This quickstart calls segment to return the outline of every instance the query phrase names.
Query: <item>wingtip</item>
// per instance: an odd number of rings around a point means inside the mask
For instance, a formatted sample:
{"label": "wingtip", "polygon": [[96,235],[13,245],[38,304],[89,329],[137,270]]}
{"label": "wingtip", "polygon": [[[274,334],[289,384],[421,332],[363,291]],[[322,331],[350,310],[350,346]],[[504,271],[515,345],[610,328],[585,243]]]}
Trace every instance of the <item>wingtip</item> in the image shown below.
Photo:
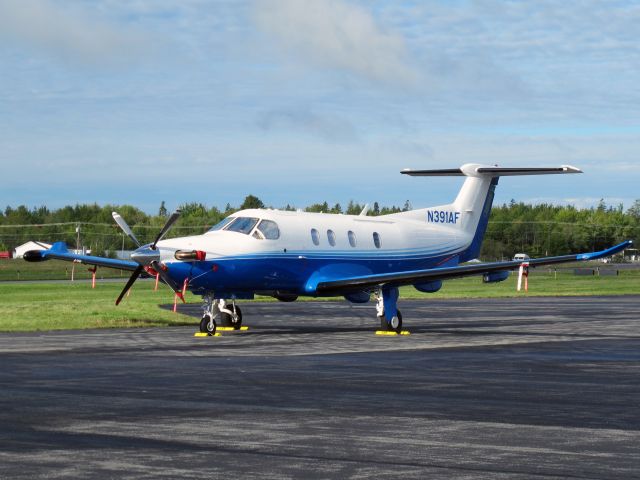
{"label": "wingtip", "polygon": [[568,173],[584,173],[581,169],[571,165],[562,165],[562,168]]}

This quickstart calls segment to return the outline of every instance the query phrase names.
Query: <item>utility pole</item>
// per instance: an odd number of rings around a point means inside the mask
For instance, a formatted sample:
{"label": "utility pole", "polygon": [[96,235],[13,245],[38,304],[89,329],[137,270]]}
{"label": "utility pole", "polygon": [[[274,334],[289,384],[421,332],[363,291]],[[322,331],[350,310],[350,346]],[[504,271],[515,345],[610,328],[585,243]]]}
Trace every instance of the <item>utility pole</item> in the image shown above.
{"label": "utility pole", "polygon": [[[77,224],[75,229],[76,233],[76,254],[79,254],[80,236],[80,224]],[[72,264],[71,281],[73,282],[74,280],[75,266],[75,260]]]}

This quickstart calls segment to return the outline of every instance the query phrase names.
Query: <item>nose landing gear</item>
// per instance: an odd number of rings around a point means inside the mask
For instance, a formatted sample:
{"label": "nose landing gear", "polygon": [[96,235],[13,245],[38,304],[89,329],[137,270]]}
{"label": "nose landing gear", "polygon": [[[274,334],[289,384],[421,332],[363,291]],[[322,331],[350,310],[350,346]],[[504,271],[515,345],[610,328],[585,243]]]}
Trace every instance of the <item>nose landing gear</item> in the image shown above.
{"label": "nose landing gear", "polygon": [[200,323],[200,332],[213,335],[216,331],[217,327],[216,319],[220,319],[221,327],[225,329],[229,329],[240,330],[242,325],[242,312],[239,306],[235,304],[235,300],[231,300],[231,304],[227,304],[226,299],[214,299],[212,295],[207,295],[203,297],[204,303],[203,307],[204,313]]}

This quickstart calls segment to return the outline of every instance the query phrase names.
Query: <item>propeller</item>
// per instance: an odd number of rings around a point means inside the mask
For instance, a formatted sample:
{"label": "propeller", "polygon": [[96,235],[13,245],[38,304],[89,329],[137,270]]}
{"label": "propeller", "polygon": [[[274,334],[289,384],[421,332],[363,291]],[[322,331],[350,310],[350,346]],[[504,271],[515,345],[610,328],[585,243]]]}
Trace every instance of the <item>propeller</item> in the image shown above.
{"label": "propeller", "polygon": [[129,238],[140,248],[141,245],[137,238],[124,219],[116,212],[112,212],[112,215],[115,221],[118,225]]}
{"label": "propeller", "polygon": [[116,306],[120,304],[121,301],[124,297],[133,284],[137,279],[145,268],[141,265],[136,268],[131,276],[127,282],[127,283],[115,302]]}
{"label": "propeller", "polygon": [[181,299],[184,303],[184,297],[179,285],[169,276],[164,265],[160,264],[160,262],[156,260],[153,260],[150,265],[159,275],[162,279]]}
{"label": "propeller", "polygon": [[153,242],[150,246],[142,246],[124,219],[116,212],[112,213],[113,218],[123,231],[139,248],[131,254],[131,258],[140,265],[133,272],[116,301],[117,306],[145,269],[145,267],[151,267],[156,271],[167,285],[184,301],[184,298],[179,286],[175,282],[168,274],[165,266],[160,263],[160,254],[156,246],[159,241],[163,238],[180,216],[180,210],[176,210],[169,218]]}
{"label": "propeller", "polygon": [[159,233],[151,246],[151,249],[154,250],[156,249],[156,244],[162,239],[177,220],[181,214],[181,210],[178,209],[171,215]]}

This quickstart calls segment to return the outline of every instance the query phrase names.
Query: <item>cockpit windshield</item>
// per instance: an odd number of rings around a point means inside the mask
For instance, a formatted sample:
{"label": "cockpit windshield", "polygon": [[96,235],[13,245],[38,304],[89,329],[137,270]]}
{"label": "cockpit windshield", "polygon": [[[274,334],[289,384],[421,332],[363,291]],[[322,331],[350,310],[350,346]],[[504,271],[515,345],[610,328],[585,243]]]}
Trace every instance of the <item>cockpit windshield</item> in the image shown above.
{"label": "cockpit windshield", "polygon": [[[280,234],[277,224],[270,220],[261,219],[253,217],[233,217],[231,215],[209,229],[209,232],[221,230],[237,232],[249,235],[253,230],[254,232],[253,236],[258,239],[265,239],[274,240],[279,238]],[[255,231],[254,228],[258,225]]]}
{"label": "cockpit windshield", "polygon": [[232,231],[241,233],[249,235],[259,220],[258,218],[248,217],[237,217],[224,229],[227,231]]}
{"label": "cockpit windshield", "polygon": [[221,230],[233,220],[237,217],[227,217],[212,227],[208,230],[209,232],[214,231]]}

